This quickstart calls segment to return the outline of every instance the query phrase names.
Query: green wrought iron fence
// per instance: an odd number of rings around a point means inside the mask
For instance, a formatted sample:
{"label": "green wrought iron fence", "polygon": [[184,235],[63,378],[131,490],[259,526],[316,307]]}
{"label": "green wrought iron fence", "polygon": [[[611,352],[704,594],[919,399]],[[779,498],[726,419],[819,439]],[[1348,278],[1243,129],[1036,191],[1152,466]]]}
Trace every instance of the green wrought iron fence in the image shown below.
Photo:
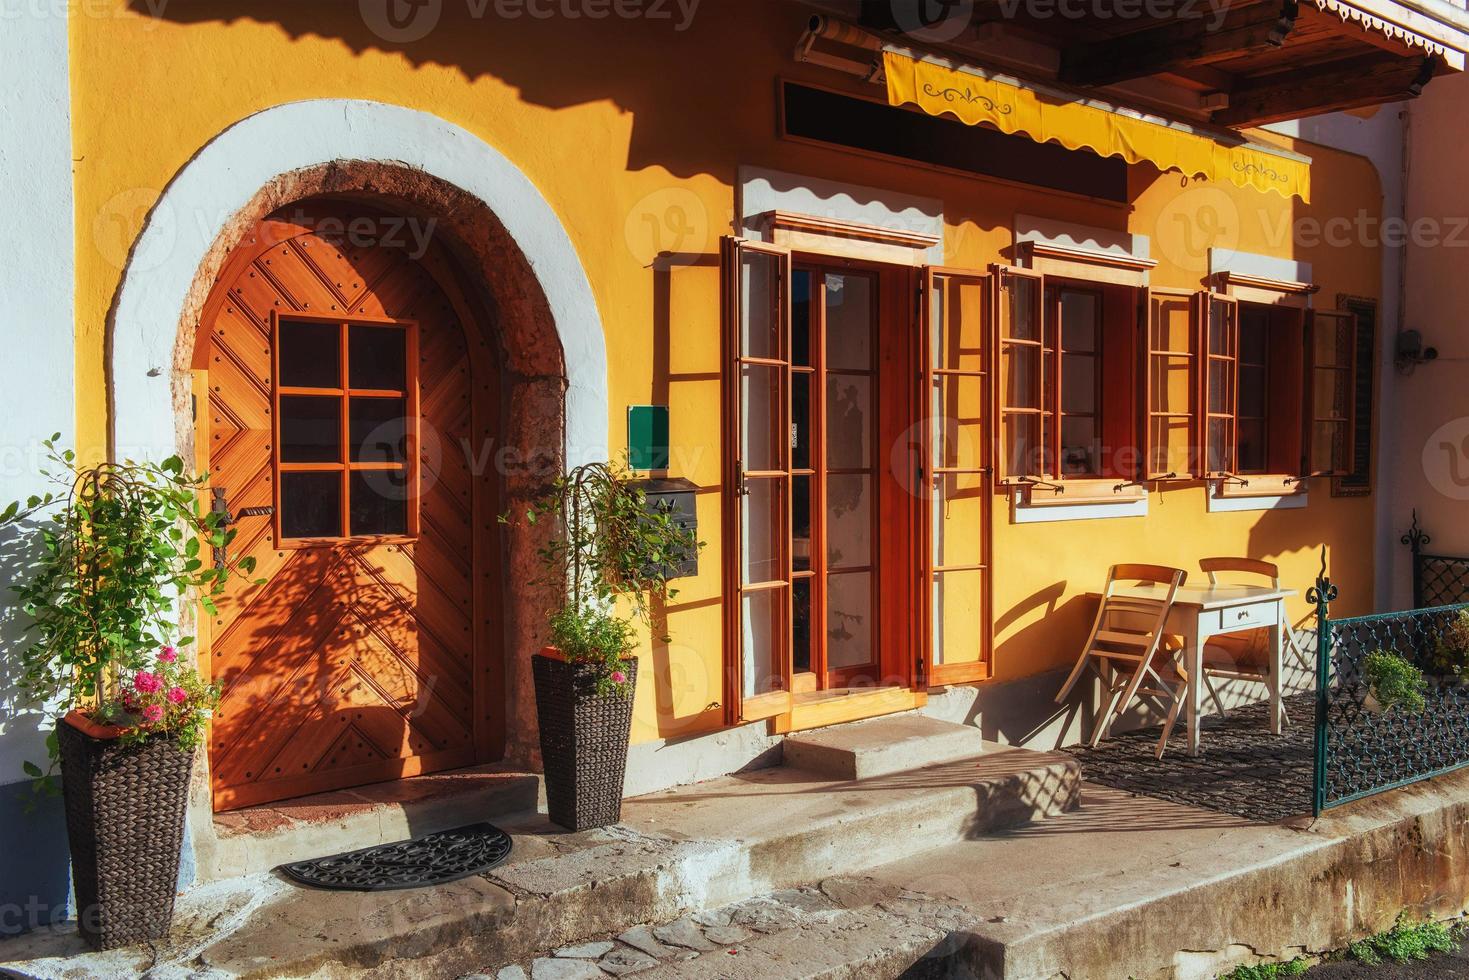
{"label": "green wrought iron fence", "polygon": [[1469,558],[1426,553],[1424,548],[1431,543],[1431,536],[1419,525],[1415,508],[1410,528],[1401,538],[1402,543],[1408,545],[1412,552],[1412,570],[1413,604],[1415,608],[1427,608],[1469,602]]}
{"label": "green wrought iron fence", "polygon": [[[1338,591],[1325,574],[1324,566],[1307,599],[1316,606],[1317,646],[1316,715],[1313,809],[1314,813],[1469,765],[1469,688],[1455,678],[1433,678],[1430,662],[1439,636],[1469,603],[1337,619],[1331,619],[1329,608]],[[1396,652],[1428,674],[1425,711],[1414,715],[1397,709],[1377,714],[1366,706],[1368,687],[1363,671],[1364,658],[1375,649]]]}

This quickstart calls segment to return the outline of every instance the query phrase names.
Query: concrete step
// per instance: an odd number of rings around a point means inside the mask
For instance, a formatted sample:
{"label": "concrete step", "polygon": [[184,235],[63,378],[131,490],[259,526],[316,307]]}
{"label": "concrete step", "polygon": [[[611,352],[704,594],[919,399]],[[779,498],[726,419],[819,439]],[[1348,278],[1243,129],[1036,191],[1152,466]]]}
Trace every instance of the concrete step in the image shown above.
{"label": "concrete step", "polygon": [[942,846],[1065,812],[1075,805],[1080,783],[1077,763],[1070,756],[987,745],[977,757],[851,782],[785,765],[628,800],[618,826],[574,834],[561,831],[536,813],[497,821],[516,838],[511,859],[485,875],[430,889],[376,894],[303,891],[265,874],[215,885],[184,896],[175,935],[157,950],[79,955],[75,936],[0,944],[0,965],[25,976],[82,978],[124,975],[162,964],[184,971],[204,966],[212,977],[276,977],[371,972],[384,976],[452,976],[494,963],[518,962],[545,950],[620,933],[641,923],[659,922],[903,859]]}
{"label": "concrete step", "polygon": [[978,755],[983,751],[984,737],[978,728],[940,720],[916,713],[906,713],[788,735],[783,745],[785,765],[820,773],[834,779],[859,780],[920,769]]}

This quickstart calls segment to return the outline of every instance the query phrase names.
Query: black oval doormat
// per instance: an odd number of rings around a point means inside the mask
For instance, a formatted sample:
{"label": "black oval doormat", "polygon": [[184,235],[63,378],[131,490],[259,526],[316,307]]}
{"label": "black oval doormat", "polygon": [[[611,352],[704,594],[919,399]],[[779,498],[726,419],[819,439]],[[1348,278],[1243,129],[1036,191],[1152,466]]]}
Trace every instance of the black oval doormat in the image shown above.
{"label": "black oval doormat", "polygon": [[281,865],[277,870],[301,884],[324,889],[371,891],[415,888],[451,882],[484,872],[503,862],[511,853],[512,843],[510,835],[488,823],[480,823],[447,831],[317,859]]}

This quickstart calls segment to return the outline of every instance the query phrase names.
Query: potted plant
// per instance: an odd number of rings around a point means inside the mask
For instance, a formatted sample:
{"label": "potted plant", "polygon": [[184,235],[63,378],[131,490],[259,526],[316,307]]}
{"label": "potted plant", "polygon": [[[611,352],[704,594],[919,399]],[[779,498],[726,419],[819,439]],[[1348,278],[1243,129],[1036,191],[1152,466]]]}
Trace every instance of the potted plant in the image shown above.
{"label": "potted plant", "polygon": [[1430,664],[1438,676],[1444,680],[1463,685],[1469,682],[1469,609],[1460,611],[1436,639],[1430,659]]}
{"label": "potted plant", "polygon": [[[201,543],[223,550],[233,537],[223,513],[203,512],[199,499],[206,479],[188,475],[176,456],[159,464],[124,462],[82,467],[71,450],[56,449],[57,435],[44,443],[49,461],[43,473],[59,490],[8,505],[0,514],[0,528],[33,522],[39,526],[40,551],[12,587],[31,622],[19,659],[21,692],[37,710],[53,715],[57,724],[48,738],[49,765],[23,764],[38,792],[53,792],[59,763],[80,933],[101,950],[161,938],[170,927],[178,875],[191,763],[219,694],[180,655],[192,638],[178,635],[181,604],[196,596],[210,615],[232,571],[226,562],[207,565],[200,556]],[[248,573],[254,565],[245,557],[234,568]]]}
{"label": "potted plant", "polygon": [[1427,682],[1421,670],[1397,653],[1379,649],[1369,653],[1363,663],[1363,675],[1367,685],[1367,691],[1364,697],[1364,706],[1374,714],[1384,714],[1396,708],[1408,714],[1421,714],[1426,708],[1426,700],[1423,693],[1427,686]]}
{"label": "potted plant", "polygon": [[575,831],[619,821],[637,670],[635,620],[654,625],[654,614],[673,593],[668,584],[676,563],[701,548],[696,535],[663,510],[649,507],[644,492],[629,480],[626,468],[603,463],[582,464],[558,479],[526,510],[528,525],[560,524],[537,548],[546,573],[540,581],[556,588],[558,603],[548,613],[549,644],[533,657],[533,674],[550,820]]}

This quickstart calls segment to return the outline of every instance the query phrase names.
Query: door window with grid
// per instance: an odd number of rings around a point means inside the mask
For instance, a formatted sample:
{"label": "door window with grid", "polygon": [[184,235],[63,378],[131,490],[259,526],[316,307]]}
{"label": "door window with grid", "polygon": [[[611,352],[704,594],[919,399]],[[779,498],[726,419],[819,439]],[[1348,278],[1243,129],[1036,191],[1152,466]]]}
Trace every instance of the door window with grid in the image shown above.
{"label": "door window with grid", "polygon": [[275,318],[273,413],[275,418],[276,522],[277,539],[286,544],[417,535],[417,424],[416,329],[413,323],[344,321],[283,315]]}

